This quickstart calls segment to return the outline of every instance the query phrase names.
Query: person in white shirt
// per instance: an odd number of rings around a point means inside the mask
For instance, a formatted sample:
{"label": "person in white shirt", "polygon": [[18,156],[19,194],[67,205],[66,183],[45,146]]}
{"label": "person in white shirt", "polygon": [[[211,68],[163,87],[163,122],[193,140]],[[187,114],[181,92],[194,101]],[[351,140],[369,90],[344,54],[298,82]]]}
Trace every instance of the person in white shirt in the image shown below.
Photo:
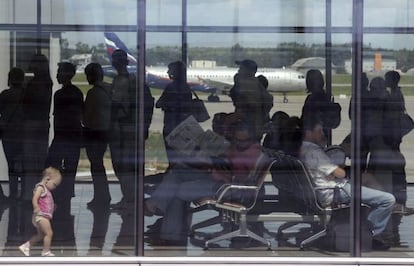
{"label": "person in white shirt", "polygon": [[[351,186],[348,180],[345,170],[332,162],[324,150],[327,143],[326,137],[324,133],[322,122],[315,117],[308,117],[304,122],[304,137],[300,152],[300,158],[308,169],[310,173],[315,185],[319,187],[326,187],[328,189],[317,190],[318,199],[323,206],[328,206],[332,203],[333,199],[334,190],[327,187],[337,186],[341,187],[338,199],[341,203],[348,203],[351,199]],[[370,212],[367,219],[372,223],[373,227],[372,233],[373,235],[373,248],[379,250],[384,250],[390,247],[382,241],[380,235],[385,229],[392,213],[395,202],[395,198],[392,194],[363,186],[361,188],[361,201],[370,207]]]}

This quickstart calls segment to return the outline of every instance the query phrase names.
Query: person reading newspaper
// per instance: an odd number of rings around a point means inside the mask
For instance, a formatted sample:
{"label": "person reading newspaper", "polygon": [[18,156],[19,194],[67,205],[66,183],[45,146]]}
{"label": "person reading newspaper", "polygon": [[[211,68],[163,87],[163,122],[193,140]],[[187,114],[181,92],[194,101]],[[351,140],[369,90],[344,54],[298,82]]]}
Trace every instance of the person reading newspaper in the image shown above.
{"label": "person reading newspaper", "polygon": [[178,168],[171,169],[157,188],[152,194],[150,198],[145,201],[145,213],[147,216],[158,215],[163,216],[159,239],[150,239],[152,245],[186,245],[187,241],[187,234],[189,226],[187,222],[187,210],[190,203],[205,198],[213,198],[220,187],[224,184],[233,182],[242,183],[243,181],[254,168],[257,160],[261,153],[261,146],[255,137],[254,130],[244,121],[238,121],[234,128],[230,144],[226,150],[219,156],[206,156],[200,160],[194,160],[185,166]]}

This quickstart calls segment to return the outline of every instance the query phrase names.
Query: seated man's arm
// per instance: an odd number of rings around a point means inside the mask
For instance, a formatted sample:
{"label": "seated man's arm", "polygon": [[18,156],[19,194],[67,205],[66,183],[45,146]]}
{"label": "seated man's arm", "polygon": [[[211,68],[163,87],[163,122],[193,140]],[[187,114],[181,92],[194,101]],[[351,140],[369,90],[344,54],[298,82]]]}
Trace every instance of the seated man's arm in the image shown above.
{"label": "seated man's arm", "polygon": [[346,173],[344,169],[340,167],[338,167],[330,174],[333,176],[337,178],[344,178],[346,177]]}

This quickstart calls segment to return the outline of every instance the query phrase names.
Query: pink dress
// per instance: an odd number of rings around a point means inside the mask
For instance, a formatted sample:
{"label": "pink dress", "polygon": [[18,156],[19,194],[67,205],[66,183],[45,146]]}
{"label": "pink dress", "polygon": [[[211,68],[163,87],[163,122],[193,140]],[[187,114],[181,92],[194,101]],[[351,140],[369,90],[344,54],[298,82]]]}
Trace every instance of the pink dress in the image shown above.
{"label": "pink dress", "polygon": [[38,203],[40,210],[40,212],[39,212],[34,215],[44,217],[50,220],[53,216],[54,208],[54,202],[52,194],[43,183],[39,183],[35,185],[35,191],[39,185],[40,186],[41,186],[43,191],[40,196]]}

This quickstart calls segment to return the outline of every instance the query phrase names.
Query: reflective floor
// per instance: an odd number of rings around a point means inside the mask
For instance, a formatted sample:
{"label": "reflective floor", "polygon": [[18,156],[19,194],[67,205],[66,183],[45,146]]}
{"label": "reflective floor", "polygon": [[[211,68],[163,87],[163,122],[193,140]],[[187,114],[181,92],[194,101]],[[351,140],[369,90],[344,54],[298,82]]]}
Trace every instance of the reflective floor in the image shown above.
{"label": "reflective floor", "polygon": [[[54,231],[54,239],[52,245],[52,249],[57,256],[134,256],[134,240],[131,233],[134,227],[134,215],[133,210],[122,211],[100,210],[88,210],[85,204],[91,200],[93,192],[92,184],[88,182],[81,182],[76,184],[76,196],[72,199],[71,214],[60,218],[53,223]],[[223,241],[207,250],[203,249],[205,237],[209,238],[209,234],[220,230],[220,226],[215,226],[201,230],[204,234],[189,239],[187,246],[178,247],[174,246],[156,246],[145,243],[145,256],[282,256],[286,257],[307,256],[349,256],[349,253],[333,252],[327,251],[316,244],[303,251],[300,250],[296,243],[296,238],[276,240],[275,233],[280,223],[265,223],[264,236],[272,241],[272,250],[268,250],[264,245],[257,245],[251,241]],[[11,202],[0,204],[0,248],[1,256],[22,256],[17,247],[31,236],[35,232],[31,222],[32,207],[28,204]],[[393,246],[387,251],[374,251],[363,253],[363,256],[372,257],[414,257],[414,216],[404,216],[394,215],[390,227],[392,235]],[[113,202],[117,202],[120,198],[120,192],[118,183],[111,183],[110,188]],[[214,211],[204,211],[194,215],[193,222],[203,220],[210,216],[214,215]],[[414,186],[409,186],[408,206],[414,206]],[[145,217],[145,224],[150,225],[156,222],[158,217]],[[32,256],[40,256],[41,246],[33,247]],[[306,226],[297,226],[291,230],[298,232],[306,232]]]}

